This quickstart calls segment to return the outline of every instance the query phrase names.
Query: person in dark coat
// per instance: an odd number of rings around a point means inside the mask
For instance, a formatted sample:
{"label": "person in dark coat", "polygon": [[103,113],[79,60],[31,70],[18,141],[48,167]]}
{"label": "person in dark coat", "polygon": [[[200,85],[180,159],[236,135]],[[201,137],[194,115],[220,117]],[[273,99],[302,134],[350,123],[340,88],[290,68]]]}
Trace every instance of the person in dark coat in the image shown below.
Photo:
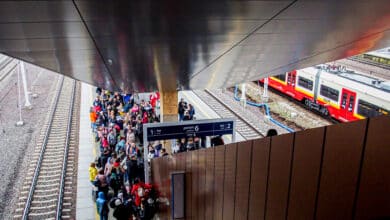
{"label": "person in dark coat", "polygon": [[130,215],[131,208],[125,206],[121,200],[120,199],[116,199],[115,202],[115,209],[113,213],[113,216],[118,220],[128,220]]}
{"label": "person in dark coat", "polygon": [[138,166],[137,163],[137,159],[135,155],[134,155],[129,158],[126,163],[127,169],[127,173],[129,180],[130,183],[133,183],[135,178],[137,177]]}
{"label": "person in dark coat", "polygon": [[183,121],[185,109],[186,109],[186,104],[183,98],[182,98],[180,102],[178,103],[178,107],[179,121]]}

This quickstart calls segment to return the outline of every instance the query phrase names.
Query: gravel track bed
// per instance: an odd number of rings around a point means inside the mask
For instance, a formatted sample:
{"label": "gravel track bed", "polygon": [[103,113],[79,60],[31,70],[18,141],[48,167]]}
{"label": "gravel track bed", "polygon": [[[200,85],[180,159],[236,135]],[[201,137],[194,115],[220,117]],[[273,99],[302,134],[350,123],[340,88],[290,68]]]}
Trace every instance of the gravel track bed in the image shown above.
{"label": "gravel track bed", "polygon": [[390,77],[389,70],[376,66],[362,63],[355,61],[347,59],[341,59],[343,60],[338,60],[334,62],[330,62],[329,64],[333,64],[333,63],[337,65],[342,65],[347,67],[347,69],[350,69],[358,71],[366,75],[370,75],[372,76],[381,78],[386,80],[390,80]]}
{"label": "gravel track bed", "polygon": [[268,118],[265,117],[264,113],[260,111],[258,107],[251,106],[247,105],[246,105],[245,109],[240,102],[235,100],[233,92],[226,90],[225,91],[221,89],[215,89],[213,90],[208,90],[210,91],[214,94],[218,96],[226,105],[230,106],[231,109],[242,116],[248,121],[252,122],[261,131],[263,135],[266,135],[267,131],[272,128],[276,129],[279,135],[280,134],[287,133],[287,131],[277,126],[270,122]]}
{"label": "gravel track bed", "polygon": [[[285,120],[281,122],[289,126],[291,125],[296,126],[302,129],[307,129],[329,125],[333,123],[328,120],[323,118],[317,114],[312,112],[287,98],[279,95],[273,92],[269,88],[268,92],[269,98],[268,104],[272,117],[277,116],[276,120]],[[249,97],[259,103],[261,102],[261,98],[260,94],[262,94],[263,87],[259,87],[256,83],[247,83],[247,93]],[[251,106],[255,112],[262,112],[262,109],[255,107]]]}
{"label": "gravel track bed", "polygon": [[[13,210],[18,197],[20,187],[26,173],[30,156],[31,156],[35,145],[39,136],[40,130],[49,108],[54,92],[57,80],[59,75],[53,72],[30,65],[26,63],[27,77],[29,91],[38,95],[38,97],[30,100],[34,109],[22,109],[22,117],[25,124],[21,127],[16,127],[15,124],[19,119],[17,104],[17,74],[15,73],[10,76],[8,82],[1,88],[0,93],[1,100],[0,101],[0,141],[0,172],[2,175],[2,181],[0,181],[0,219],[11,219]],[[24,103],[24,98],[23,89],[21,88],[22,105]]]}

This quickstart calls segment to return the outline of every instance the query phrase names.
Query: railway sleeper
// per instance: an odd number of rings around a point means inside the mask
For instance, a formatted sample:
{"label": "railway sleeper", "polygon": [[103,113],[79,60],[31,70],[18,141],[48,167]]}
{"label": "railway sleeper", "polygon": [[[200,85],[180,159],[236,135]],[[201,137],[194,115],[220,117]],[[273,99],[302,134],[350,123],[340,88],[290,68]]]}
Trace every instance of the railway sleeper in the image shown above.
{"label": "railway sleeper", "polygon": [[38,183],[46,182],[50,182],[59,181],[61,175],[59,174],[55,174],[57,175],[45,175],[39,176],[39,178],[37,182]]}
{"label": "railway sleeper", "polygon": [[35,185],[35,190],[44,190],[54,188],[58,188],[60,183],[59,181],[54,182],[50,182],[45,181],[37,183],[36,187]]}
{"label": "railway sleeper", "polygon": [[62,165],[63,158],[62,155],[59,155],[59,157],[55,159],[47,159],[43,158],[45,159],[42,161],[41,167],[45,167],[50,168],[51,166],[55,166]]}
{"label": "railway sleeper", "polygon": [[36,197],[33,201],[32,199],[31,205],[38,206],[36,205],[41,206],[45,206],[45,204],[48,204],[49,205],[53,203],[57,203],[58,199],[57,197],[53,197],[52,199],[46,199],[46,198],[43,200],[37,200]]}

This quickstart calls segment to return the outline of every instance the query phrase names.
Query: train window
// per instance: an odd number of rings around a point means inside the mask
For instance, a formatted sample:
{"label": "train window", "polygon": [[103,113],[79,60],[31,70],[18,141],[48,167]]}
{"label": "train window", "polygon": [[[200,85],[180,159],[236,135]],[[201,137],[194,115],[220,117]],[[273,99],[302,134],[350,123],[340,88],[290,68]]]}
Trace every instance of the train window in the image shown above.
{"label": "train window", "polygon": [[298,79],[298,85],[305,88],[309,90],[312,90],[313,88],[313,81],[309,79],[299,76]]}
{"label": "train window", "polygon": [[368,117],[374,117],[379,115],[388,114],[388,111],[373,104],[363,100],[359,99],[357,113],[363,116]]}
{"label": "train window", "polygon": [[282,74],[273,76],[271,76],[278,79],[284,82],[286,81],[286,74]]}
{"label": "train window", "polygon": [[347,98],[347,94],[345,92],[342,96],[341,107],[343,109],[345,109],[346,105]]}
{"label": "train window", "polygon": [[320,90],[320,94],[325,97],[337,102],[338,101],[339,91],[330,87],[323,85],[321,85]]}
{"label": "train window", "polygon": [[354,99],[355,97],[351,95],[350,97],[348,109],[349,112],[352,112],[354,104]]}

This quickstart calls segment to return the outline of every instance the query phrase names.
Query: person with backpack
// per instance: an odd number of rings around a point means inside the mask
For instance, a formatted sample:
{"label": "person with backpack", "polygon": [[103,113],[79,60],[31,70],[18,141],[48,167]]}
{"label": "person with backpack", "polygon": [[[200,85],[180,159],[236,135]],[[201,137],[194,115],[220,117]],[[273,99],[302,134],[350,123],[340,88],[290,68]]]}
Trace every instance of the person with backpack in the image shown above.
{"label": "person with backpack", "polygon": [[118,155],[121,151],[125,151],[126,143],[125,144],[125,139],[124,137],[120,137],[120,141],[116,144],[115,149],[115,151]]}
{"label": "person with backpack", "polygon": [[96,177],[96,181],[95,179],[94,184],[97,188],[98,186],[98,192],[102,192],[106,195],[107,195],[109,188],[108,189],[108,184],[105,174],[104,176],[104,171],[105,170],[101,169],[98,171],[98,175]]}
{"label": "person with backpack", "polygon": [[107,204],[107,200],[105,198],[105,194],[103,192],[99,192],[98,195],[98,199],[96,201],[96,205],[97,211],[100,217],[100,220],[108,220],[109,209]]}
{"label": "person with backpack", "polygon": [[119,166],[119,162],[115,162],[113,167],[111,171],[110,178],[110,186],[114,192],[114,193],[116,196],[118,192],[121,188],[123,180],[121,172]]}
{"label": "person with backpack", "polygon": [[115,147],[117,143],[117,137],[115,133],[116,133],[115,129],[113,128],[112,128],[108,135],[107,140],[108,138],[108,143],[111,151],[114,151]]}

